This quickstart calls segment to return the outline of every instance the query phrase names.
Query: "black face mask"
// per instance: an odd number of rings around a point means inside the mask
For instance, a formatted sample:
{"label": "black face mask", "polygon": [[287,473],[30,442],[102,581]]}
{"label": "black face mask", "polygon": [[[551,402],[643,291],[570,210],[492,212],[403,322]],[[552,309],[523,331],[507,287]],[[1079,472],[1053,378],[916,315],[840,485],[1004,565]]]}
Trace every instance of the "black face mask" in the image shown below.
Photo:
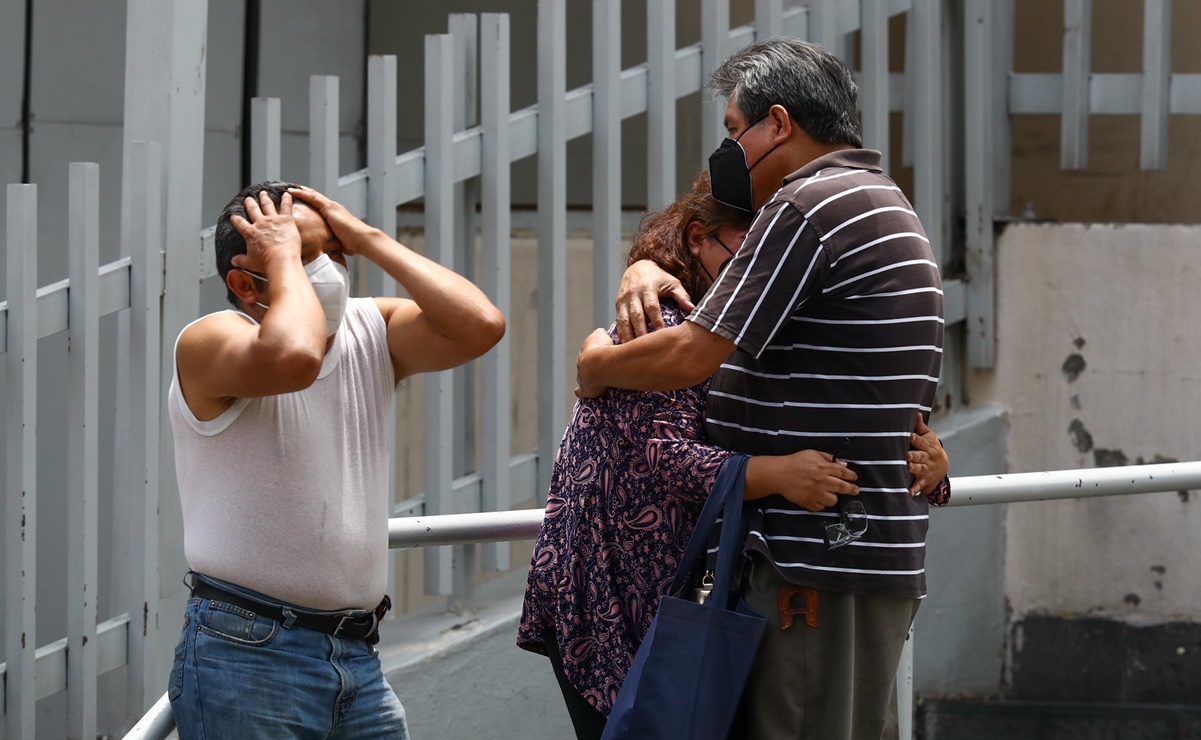
{"label": "black face mask", "polygon": [[748,212],[754,212],[754,199],[750,171],[779,146],[779,143],[758,159],[754,164],[748,165],[745,151],[739,142],[748,131],[766,118],[766,114],[745,128],[737,139],[726,138],[709,159],[709,167],[712,197],[719,202],[731,207]]}

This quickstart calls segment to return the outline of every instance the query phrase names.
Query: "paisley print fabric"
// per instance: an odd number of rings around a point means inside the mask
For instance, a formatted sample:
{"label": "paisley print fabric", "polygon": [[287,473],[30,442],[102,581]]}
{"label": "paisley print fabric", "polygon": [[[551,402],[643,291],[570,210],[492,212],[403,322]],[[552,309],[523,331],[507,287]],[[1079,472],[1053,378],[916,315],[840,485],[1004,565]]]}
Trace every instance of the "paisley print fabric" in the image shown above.
{"label": "paisley print fabric", "polygon": [[[591,705],[607,716],[635,654],[656,613],[660,596],[668,589],[701,508],[723,464],[733,453],[704,444],[703,414],[708,382],[681,391],[645,392],[610,389],[600,398],[578,401],[554,462],[544,522],[532,556],[517,644],[526,650],[546,654],[544,642],[548,631],[556,635],[565,674]],[[664,322],[670,326],[680,323],[684,316],[673,302],[663,302]]]}

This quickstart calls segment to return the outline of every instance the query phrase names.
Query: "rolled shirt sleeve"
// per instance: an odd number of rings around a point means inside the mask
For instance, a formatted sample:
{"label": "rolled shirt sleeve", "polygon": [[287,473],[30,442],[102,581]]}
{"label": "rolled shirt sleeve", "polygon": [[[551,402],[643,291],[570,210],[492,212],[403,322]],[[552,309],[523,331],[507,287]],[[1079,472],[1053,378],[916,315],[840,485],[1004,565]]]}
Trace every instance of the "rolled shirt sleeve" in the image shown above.
{"label": "rolled shirt sleeve", "polygon": [[830,262],[815,228],[794,204],[777,198],[765,206],[758,215],[740,249],[688,320],[731,341],[740,349],[758,358],[782,325],[802,305],[819,293],[830,270]]}

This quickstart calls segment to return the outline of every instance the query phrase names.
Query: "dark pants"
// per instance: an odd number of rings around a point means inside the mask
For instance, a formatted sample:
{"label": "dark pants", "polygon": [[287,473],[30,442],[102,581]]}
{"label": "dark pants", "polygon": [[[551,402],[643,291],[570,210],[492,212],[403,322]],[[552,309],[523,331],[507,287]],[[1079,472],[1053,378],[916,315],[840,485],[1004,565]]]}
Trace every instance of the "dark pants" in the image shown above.
{"label": "dark pants", "polygon": [[921,601],[913,598],[877,596],[819,591],[818,628],[809,627],[800,617],[786,630],[781,631],[777,597],[784,580],[767,560],[756,554],[742,592],[749,606],[768,618],[769,624],[744,695],[748,735],[756,740],[892,740],[898,736],[896,677],[901,651]]}
{"label": "dark pants", "polygon": [[600,740],[606,724],[606,717],[591,705],[577,689],[570,683],[565,674],[557,640],[553,632],[546,632],[544,643],[573,725],[578,740]]}

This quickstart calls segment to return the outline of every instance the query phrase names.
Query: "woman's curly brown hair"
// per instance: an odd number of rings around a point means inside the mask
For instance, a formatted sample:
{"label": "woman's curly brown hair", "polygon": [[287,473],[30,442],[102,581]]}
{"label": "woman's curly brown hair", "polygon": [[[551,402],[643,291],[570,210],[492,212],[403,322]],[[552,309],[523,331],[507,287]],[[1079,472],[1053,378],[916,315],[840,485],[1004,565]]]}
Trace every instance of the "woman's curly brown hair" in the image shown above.
{"label": "woman's curly brown hair", "polygon": [[694,301],[699,299],[707,288],[707,279],[699,259],[690,252],[687,241],[687,227],[694,222],[699,222],[710,236],[725,228],[748,229],[754,215],[721,204],[712,197],[708,170],[703,170],[695,179],[690,190],[663,210],[646,214],[642,219],[630,249],[628,264],[644,259],[653,261],[661,268],[679,279]]}

